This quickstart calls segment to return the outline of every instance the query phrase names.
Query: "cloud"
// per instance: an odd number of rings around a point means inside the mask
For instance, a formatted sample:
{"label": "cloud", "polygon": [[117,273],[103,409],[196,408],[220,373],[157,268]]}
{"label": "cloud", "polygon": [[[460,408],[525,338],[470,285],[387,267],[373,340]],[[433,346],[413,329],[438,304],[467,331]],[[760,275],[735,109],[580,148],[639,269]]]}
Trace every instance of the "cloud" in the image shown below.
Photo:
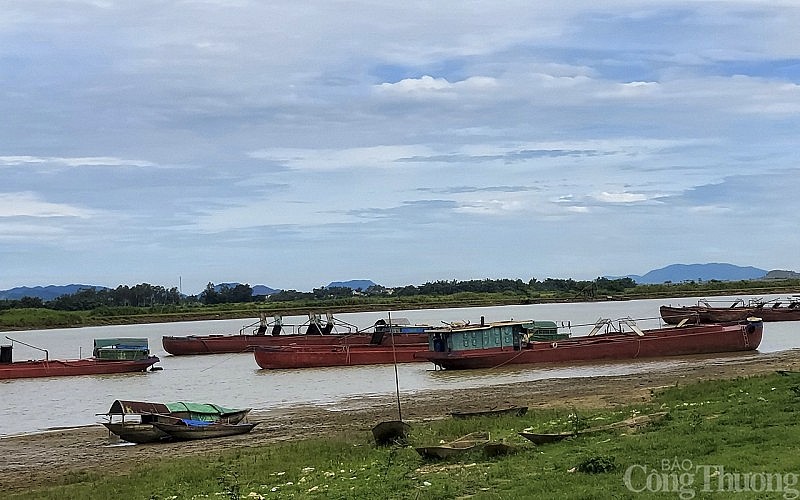
{"label": "cloud", "polygon": [[[22,279],[47,260],[70,263],[52,268],[53,275],[83,271],[108,261],[108,278],[135,283],[138,274],[174,277],[178,269],[191,267],[201,288],[213,277],[203,273],[259,274],[248,281],[279,282],[297,289],[317,287],[326,272],[388,275],[407,283],[448,276],[539,274],[574,277],[631,272],[663,265],[673,257],[718,258],[719,247],[788,268],[795,262],[793,228],[764,229],[762,213],[785,225],[797,211],[796,132],[800,124],[800,5],[791,1],[742,0],[719,3],[634,0],[476,3],[469,10],[455,2],[374,3],[204,1],[178,3],[102,1],[48,3],[9,0],[0,19],[0,112],[1,232]],[[439,242],[487,232],[517,244],[492,253],[468,248],[456,259]],[[685,222],[699,220],[713,229],[714,246],[675,247],[676,237],[705,232]],[[737,244],[743,226],[764,237],[763,253]],[[558,242],[533,263],[527,249],[544,237]],[[573,250],[589,239],[603,245],[602,256]],[[635,249],[606,235],[623,232],[647,248]],[[383,248],[386,235],[415,244]],[[44,250],[36,234],[51,236]]]}
{"label": "cloud", "polygon": [[630,203],[646,201],[649,197],[640,193],[620,192],[612,193],[606,192],[602,192],[594,197],[599,201],[606,203]]}
{"label": "cloud", "polygon": [[19,193],[0,193],[0,217],[22,217],[45,218],[55,218],[72,217],[84,219],[91,217],[94,212],[79,207],[67,204],[52,203],[41,200],[37,194],[29,192],[23,192]]}
{"label": "cloud", "polygon": [[156,165],[152,162],[140,160],[128,160],[119,158],[107,157],[77,157],[73,158],[55,157],[13,156],[0,156],[0,166],[14,166],[39,165],[73,167],[92,167],[97,166],[118,167],[122,166],[127,167],[155,167]]}
{"label": "cloud", "polygon": [[249,157],[282,165],[292,170],[320,170],[345,169],[376,168],[393,168],[393,163],[398,158],[421,151],[424,147],[413,145],[377,145],[379,146],[333,149],[297,149],[275,148],[267,150],[259,150],[248,153]]}
{"label": "cloud", "polygon": [[460,93],[469,92],[487,92],[496,88],[499,84],[495,78],[482,76],[472,76],[462,81],[451,83],[445,78],[434,78],[427,75],[414,79],[404,79],[395,83],[382,83],[376,87],[376,91],[379,95],[415,98],[437,98],[456,99]]}
{"label": "cloud", "polygon": [[483,187],[471,186],[445,186],[437,188],[420,187],[416,189],[421,192],[426,192],[446,194],[456,194],[473,193],[490,192],[511,193],[515,193],[540,190],[539,188],[531,186],[487,186]]}

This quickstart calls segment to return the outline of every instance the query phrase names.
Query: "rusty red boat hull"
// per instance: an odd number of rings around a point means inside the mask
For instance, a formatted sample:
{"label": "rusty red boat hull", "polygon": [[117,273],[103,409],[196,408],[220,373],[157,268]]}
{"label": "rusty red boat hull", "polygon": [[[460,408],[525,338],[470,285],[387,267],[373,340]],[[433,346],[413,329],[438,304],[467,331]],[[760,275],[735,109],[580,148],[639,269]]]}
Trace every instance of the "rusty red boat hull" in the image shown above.
{"label": "rusty red boat hull", "polygon": [[[288,334],[284,335],[219,335],[197,336],[162,336],[162,345],[165,351],[173,355],[191,355],[250,352],[259,347],[299,346],[316,346],[369,345],[372,339],[372,334],[337,334],[323,335]],[[414,345],[427,342],[428,334],[420,333],[394,335],[395,345]],[[382,339],[382,345],[391,345],[391,336],[387,335]]]}
{"label": "rusty red boat hull", "polygon": [[685,319],[690,322],[709,323],[716,323],[733,322],[745,320],[749,317],[757,317],[766,322],[793,321],[800,321],[800,307],[773,307],[767,306],[763,307],[749,306],[723,307],[711,307],[700,305],[696,306],[660,306],[660,315],[666,324],[677,324]]}
{"label": "rusty red boat hull", "polygon": [[24,361],[0,364],[0,380],[7,379],[89,375],[143,372],[159,361],[159,357],[153,356],[137,360],[110,360],[91,358],[72,360],[44,360]]}
{"label": "rusty red boat hull", "polygon": [[643,336],[627,333],[614,333],[591,336],[575,337],[555,342],[532,342],[517,350],[511,347],[444,352],[426,351],[416,355],[421,358],[428,360],[445,369],[467,369],[490,368],[512,364],[541,364],[633,359],[756,350],[762,340],[763,324],[760,320],[740,323],[698,325],[676,328],[672,327],[645,331]]}
{"label": "rusty red boat hull", "polygon": [[428,351],[428,341],[411,345],[379,345],[318,346],[314,347],[284,346],[274,347],[259,347],[254,350],[255,362],[263,369],[285,369],[384,364],[417,362],[426,361],[414,355]]}

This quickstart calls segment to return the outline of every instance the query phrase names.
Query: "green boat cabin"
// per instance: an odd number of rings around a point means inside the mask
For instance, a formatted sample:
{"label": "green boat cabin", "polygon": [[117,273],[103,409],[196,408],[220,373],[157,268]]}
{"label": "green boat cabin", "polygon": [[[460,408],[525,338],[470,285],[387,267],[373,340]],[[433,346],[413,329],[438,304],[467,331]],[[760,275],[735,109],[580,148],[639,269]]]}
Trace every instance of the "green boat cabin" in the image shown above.
{"label": "green boat cabin", "polygon": [[529,321],[512,321],[489,323],[477,325],[467,325],[436,330],[429,333],[429,350],[443,352],[483,349],[506,348],[520,349],[522,345],[534,341],[552,341],[569,338],[569,333],[559,333],[556,323],[552,321]]}

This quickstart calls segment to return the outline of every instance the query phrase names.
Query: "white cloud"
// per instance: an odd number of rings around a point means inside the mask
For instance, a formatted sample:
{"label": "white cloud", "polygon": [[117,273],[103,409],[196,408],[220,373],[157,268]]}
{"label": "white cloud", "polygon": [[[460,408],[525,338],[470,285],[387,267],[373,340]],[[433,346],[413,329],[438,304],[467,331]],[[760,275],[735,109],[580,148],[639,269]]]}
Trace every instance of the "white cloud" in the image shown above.
{"label": "white cloud", "polygon": [[610,193],[612,192],[602,192],[594,197],[599,201],[606,203],[631,203],[645,201],[649,198],[646,195],[638,193],[620,192]]}
{"label": "white cloud", "polygon": [[511,199],[507,200],[491,199],[493,200],[482,200],[478,199],[465,202],[453,211],[460,213],[485,215],[507,215],[510,213],[520,212],[526,210],[526,205],[523,201]]}
{"label": "white cloud", "polygon": [[17,193],[0,193],[0,217],[31,217],[42,218],[65,217],[88,218],[92,216],[93,212],[73,205],[47,202],[40,199],[37,194],[29,192],[21,192]]}
{"label": "white cloud", "polygon": [[334,149],[296,149],[276,148],[254,151],[247,155],[251,158],[273,162],[298,170],[324,170],[347,169],[376,168],[397,168],[395,161],[401,158],[416,156],[426,154],[431,154],[431,150],[425,147],[414,145],[405,146],[401,145],[388,146],[382,145],[378,146]]}
{"label": "white cloud", "polygon": [[395,83],[382,83],[376,87],[376,92],[381,95],[401,96],[415,98],[437,98],[456,99],[463,93],[481,92],[490,91],[498,86],[498,82],[495,78],[483,76],[473,76],[461,81],[451,83],[445,78],[436,78],[426,75],[419,78],[405,79]]}
{"label": "white cloud", "polygon": [[0,165],[5,166],[40,165],[49,165],[71,167],[94,166],[103,166],[116,167],[120,166],[131,167],[152,167],[157,166],[153,163],[148,161],[136,160],[129,160],[111,157],[47,157],[25,156],[0,156]]}

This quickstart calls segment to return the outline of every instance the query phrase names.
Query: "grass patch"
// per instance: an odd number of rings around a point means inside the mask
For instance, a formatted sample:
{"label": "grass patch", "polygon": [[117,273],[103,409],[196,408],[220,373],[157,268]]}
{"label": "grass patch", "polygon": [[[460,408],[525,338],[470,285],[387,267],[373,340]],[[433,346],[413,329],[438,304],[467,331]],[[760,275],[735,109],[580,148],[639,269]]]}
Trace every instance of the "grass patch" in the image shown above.
{"label": "grass patch", "polygon": [[[163,457],[128,474],[101,477],[92,473],[70,473],[60,483],[9,497],[17,499],[95,499],[118,498],[144,499],[369,498],[419,499],[462,498],[489,499],[558,498],[641,498],[643,494],[657,498],[798,498],[797,474],[800,469],[800,435],[795,411],[800,399],[792,389],[799,382],[791,377],[772,375],[704,383],[670,388],[656,394],[651,403],[618,409],[552,409],[531,411],[523,417],[450,419],[414,426],[409,446],[380,448],[373,445],[369,431],[236,450],[210,456],[169,459]],[[517,453],[490,458],[476,451],[441,461],[423,461],[413,447],[446,442],[473,431],[489,431],[494,439],[517,445]],[[573,431],[619,421],[634,415],[651,413],[668,410],[669,417],[636,432],[620,429],[591,434],[552,444],[536,446],[516,434],[526,428],[541,432]]]}

